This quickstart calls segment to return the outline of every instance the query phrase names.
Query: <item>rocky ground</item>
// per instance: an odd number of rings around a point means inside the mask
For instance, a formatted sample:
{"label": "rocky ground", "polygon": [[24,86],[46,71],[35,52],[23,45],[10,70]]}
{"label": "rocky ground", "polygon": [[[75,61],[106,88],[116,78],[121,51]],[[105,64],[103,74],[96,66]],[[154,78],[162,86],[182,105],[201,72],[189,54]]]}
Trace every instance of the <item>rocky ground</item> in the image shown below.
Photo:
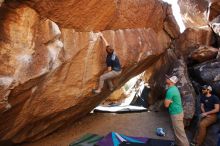
{"label": "rocky ground", "polygon": [[[117,114],[98,113],[94,114],[90,114],[86,117],[82,119],[78,122],[74,124],[70,124],[64,128],[62,128],[54,133],[36,142],[23,144],[22,146],[66,146],[72,142],[76,140],[82,136],[87,133],[93,133],[101,135],[105,135],[112,131],[132,136],[141,136],[155,138],[169,139],[173,140],[173,133],[171,129],[169,115],[165,112],[144,112],[140,113]],[[166,129],[166,137],[157,137],[154,130],[159,127],[162,127]]]}

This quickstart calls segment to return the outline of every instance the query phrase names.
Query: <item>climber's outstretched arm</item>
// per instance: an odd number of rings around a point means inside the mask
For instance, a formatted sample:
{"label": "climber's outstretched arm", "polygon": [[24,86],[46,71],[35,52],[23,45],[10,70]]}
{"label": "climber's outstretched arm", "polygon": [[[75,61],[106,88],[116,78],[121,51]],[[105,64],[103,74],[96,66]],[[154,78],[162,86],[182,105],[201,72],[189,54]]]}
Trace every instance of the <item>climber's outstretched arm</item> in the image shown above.
{"label": "climber's outstretched arm", "polygon": [[109,44],[105,38],[104,37],[102,33],[100,32],[99,34],[100,36],[103,40],[106,46],[109,46]]}

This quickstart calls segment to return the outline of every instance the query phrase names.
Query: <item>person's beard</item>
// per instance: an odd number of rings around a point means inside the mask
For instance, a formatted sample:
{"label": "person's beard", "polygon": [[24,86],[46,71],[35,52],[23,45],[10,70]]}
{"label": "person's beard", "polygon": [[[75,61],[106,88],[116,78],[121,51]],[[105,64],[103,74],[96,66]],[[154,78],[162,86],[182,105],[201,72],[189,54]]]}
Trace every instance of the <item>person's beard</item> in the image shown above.
{"label": "person's beard", "polygon": [[208,92],[204,92],[203,95],[206,95],[204,96],[208,95]]}

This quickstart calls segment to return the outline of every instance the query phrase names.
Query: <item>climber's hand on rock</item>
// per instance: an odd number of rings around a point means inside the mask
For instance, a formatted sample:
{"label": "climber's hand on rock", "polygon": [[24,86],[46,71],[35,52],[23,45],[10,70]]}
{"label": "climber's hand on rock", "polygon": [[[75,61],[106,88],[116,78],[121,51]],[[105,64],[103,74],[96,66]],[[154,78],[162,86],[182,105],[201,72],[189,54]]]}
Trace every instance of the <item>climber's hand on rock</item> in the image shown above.
{"label": "climber's hand on rock", "polygon": [[102,39],[103,37],[103,35],[100,31],[99,34]]}

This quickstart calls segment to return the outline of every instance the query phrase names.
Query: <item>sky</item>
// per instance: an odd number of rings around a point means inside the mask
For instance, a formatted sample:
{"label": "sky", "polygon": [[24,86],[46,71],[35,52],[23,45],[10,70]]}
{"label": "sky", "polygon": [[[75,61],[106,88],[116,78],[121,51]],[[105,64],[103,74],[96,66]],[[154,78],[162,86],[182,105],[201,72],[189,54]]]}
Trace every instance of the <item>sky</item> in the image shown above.
{"label": "sky", "polygon": [[180,10],[179,6],[177,2],[179,0],[162,0],[172,5],[173,14],[180,28],[180,32],[183,32],[185,30],[185,26],[183,22],[181,17]]}

